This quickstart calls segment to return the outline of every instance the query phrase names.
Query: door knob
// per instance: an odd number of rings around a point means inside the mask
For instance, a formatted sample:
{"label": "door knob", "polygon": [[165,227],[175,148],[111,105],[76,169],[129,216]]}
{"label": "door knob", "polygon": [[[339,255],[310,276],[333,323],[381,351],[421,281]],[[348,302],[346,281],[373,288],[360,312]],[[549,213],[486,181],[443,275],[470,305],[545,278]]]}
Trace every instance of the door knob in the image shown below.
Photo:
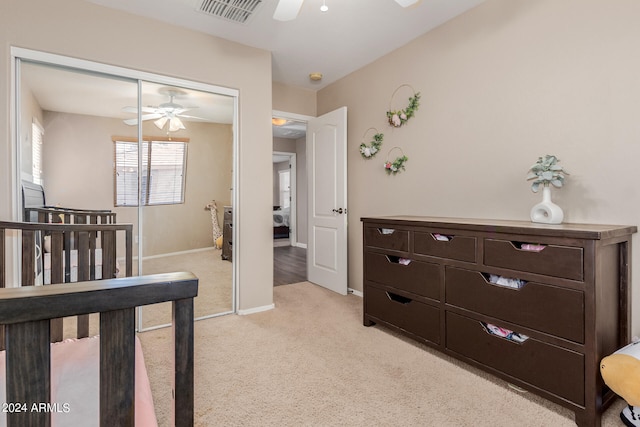
{"label": "door knob", "polygon": [[341,214],[343,213],[343,209],[341,208],[337,209],[333,209],[331,210],[335,213]]}

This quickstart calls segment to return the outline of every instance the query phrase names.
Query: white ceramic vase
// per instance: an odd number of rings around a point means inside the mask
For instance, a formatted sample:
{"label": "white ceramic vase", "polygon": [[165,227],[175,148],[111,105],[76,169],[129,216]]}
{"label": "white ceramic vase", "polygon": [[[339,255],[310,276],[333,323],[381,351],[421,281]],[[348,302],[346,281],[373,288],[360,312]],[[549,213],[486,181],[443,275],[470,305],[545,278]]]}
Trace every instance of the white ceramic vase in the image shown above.
{"label": "white ceramic vase", "polygon": [[530,216],[532,222],[551,224],[560,224],[563,220],[563,213],[562,209],[551,201],[550,186],[544,186],[542,192],[543,198],[542,202],[538,203],[531,209]]}

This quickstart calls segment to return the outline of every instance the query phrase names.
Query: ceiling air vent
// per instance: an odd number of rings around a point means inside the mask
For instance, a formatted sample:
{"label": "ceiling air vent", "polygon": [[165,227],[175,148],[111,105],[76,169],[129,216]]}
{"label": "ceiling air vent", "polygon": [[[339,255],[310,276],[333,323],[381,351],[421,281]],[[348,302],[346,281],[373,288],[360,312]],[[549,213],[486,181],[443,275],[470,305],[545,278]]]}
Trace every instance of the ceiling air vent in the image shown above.
{"label": "ceiling air vent", "polygon": [[245,23],[254,13],[263,0],[202,0],[197,10],[201,12],[221,18],[230,21],[241,23]]}

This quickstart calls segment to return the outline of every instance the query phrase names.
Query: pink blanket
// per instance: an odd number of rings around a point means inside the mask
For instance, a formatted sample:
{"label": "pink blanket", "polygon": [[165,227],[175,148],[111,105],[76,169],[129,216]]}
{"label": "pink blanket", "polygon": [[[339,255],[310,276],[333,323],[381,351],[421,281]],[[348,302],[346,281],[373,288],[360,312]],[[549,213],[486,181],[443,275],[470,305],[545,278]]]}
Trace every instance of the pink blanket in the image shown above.
{"label": "pink blanket", "polygon": [[[71,339],[51,344],[52,371],[51,388],[52,427],[99,426],[99,337],[80,339]],[[135,427],[158,427],[147,372],[145,366],[140,343],[136,336],[135,349]],[[5,351],[0,351],[0,405],[6,405],[6,400],[5,374],[6,370]],[[6,410],[0,413],[0,427],[6,426]]]}

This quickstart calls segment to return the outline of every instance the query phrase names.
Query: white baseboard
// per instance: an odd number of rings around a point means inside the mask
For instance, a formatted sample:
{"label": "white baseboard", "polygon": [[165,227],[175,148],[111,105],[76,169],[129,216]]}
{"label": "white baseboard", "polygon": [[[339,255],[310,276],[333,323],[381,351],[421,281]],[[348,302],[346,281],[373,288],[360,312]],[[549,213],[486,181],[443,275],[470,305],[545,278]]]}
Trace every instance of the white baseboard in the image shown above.
{"label": "white baseboard", "polygon": [[294,246],[301,248],[305,248],[305,249],[307,248],[307,244],[303,243],[299,243],[299,242]]}
{"label": "white baseboard", "polygon": [[244,310],[238,310],[237,314],[240,315],[248,315],[266,311],[271,310],[275,308],[275,304],[271,303],[273,304],[253,308]]}
{"label": "white baseboard", "polygon": [[349,288],[348,287],[348,292],[354,295],[362,298],[363,296],[363,295],[362,291],[357,290]]}
{"label": "white baseboard", "polygon": [[146,260],[159,258],[171,256],[181,255],[191,253],[203,252],[205,251],[214,250],[217,248],[211,247],[204,247],[206,248],[201,248],[182,251],[162,254],[150,256],[147,256],[143,257],[143,260]]}

